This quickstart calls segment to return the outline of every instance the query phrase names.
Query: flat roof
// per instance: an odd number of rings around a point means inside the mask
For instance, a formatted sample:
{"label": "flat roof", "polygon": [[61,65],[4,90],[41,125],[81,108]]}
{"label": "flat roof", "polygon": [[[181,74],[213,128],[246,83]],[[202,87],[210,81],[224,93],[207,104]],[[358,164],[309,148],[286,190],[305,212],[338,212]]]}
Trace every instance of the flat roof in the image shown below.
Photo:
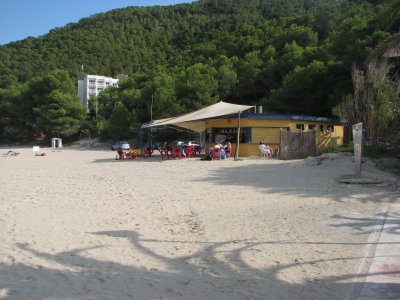
{"label": "flat roof", "polygon": [[[241,118],[258,119],[277,119],[292,120],[305,121],[326,122],[341,123],[345,123],[339,119],[323,117],[307,116],[290,115],[282,114],[265,114],[253,113],[249,113],[243,112],[245,113],[241,113]],[[234,114],[230,115],[224,116],[224,118],[237,118],[237,114]]]}

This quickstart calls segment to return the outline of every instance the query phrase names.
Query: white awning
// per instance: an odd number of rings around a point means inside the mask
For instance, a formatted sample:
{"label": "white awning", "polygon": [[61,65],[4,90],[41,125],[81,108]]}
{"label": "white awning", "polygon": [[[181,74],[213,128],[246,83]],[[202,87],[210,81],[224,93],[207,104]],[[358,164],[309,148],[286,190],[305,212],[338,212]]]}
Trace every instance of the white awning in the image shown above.
{"label": "white awning", "polygon": [[171,118],[156,120],[151,123],[144,124],[140,127],[144,128],[167,125],[172,125],[189,129],[197,132],[201,132],[205,130],[205,122],[211,119],[218,118],[223,116],[240,113],[255,106],[242,105],[232,104],[221,101],[217,103],[198,110],[187,114]]}

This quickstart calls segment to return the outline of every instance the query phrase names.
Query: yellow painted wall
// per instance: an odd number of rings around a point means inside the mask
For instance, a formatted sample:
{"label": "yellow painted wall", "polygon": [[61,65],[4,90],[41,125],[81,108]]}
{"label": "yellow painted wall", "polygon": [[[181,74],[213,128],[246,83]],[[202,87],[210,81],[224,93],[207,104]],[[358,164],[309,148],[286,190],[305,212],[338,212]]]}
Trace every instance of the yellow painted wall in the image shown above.
{"label": "yellow painted wall", "polygon": [[334,131],[329,132],[325,130],[322,132],[318,132],[317,135],[316,140],[317,148],[317,152],[320,153],[325,149],[330,147],[339,145],[343,145],[344,130],[344,126],[334,126]]}
{"label": "yellow painted wall", "polygon": [[[335,145],[343,145],[344,128],[340,123],[320,122],[300,120],[268,119],[249,119],[241,119],[241,127],[252,127],[252,132],[251,143],[241,143],[239,146],[239,156],[243,157],[260,155],[258,147],[259,143],[261,140],[265,142],[270,146],[279,150],[280,142],[280,131],[289,129],[291,132],[301,131],[305,132],[309,130],[309,125],[315,125],[316,136],[317,153],[321,153],[322,150]],[[237,128],[237,119],[231,118],[233,119],[221,119],[208,121],[206,125],[208,134],[212,132],[212,128]],[[304,124],[304,130],[295,129],[297,124]],[[333,126],[333,130],[327,131],[328,125]],[[323,131],[320,131],[320,125],[323,125]],[[237,145],[233,144],[232,143],[233,151]],[[210,148],[213,144],[209,144],[205,145]]]}
{"label": "yellow painted wall", "polygon": [[269,145],[273,144],[274,145],[279,145],[280,143],[281,128],[273,128],[257,127],[253,127],[252,130],[252,142],[258,142],[263,141]]}

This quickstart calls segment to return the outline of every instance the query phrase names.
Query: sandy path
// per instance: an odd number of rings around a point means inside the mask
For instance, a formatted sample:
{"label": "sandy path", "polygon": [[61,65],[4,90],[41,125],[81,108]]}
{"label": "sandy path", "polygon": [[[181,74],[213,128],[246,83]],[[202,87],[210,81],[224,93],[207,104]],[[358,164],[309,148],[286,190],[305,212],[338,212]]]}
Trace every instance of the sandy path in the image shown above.
{"label": "sandy path", "polygon": [[[355,277],[362,278],[358,273],[368,249],[374,246],[370,238],[376,224],[380,222],[379,212],[389,204],[398,201],[398,194],[394,193],[392,184],[397,180],[394,176],[375,169],[369,161],[363,164],[363,174],[385,179],[385,184],[378,186],[343,185],[336,181],[341,176],[354,173],[352,156],[332,154],[304,160],[290,161],[250,158],[240,161],[201,161],[197,159],[163,161],[159,158],[116,161],[114,153],[108,150],[63,149],[60,153],[42,148],[48,155],[44,157],[35,157],[31,149],[21,148],[17,157],[0,157],[0,259],[0,299],[300,299],[346,299],[359,284],[354,284]],[[9,149],[0,149],[1,154]]]}

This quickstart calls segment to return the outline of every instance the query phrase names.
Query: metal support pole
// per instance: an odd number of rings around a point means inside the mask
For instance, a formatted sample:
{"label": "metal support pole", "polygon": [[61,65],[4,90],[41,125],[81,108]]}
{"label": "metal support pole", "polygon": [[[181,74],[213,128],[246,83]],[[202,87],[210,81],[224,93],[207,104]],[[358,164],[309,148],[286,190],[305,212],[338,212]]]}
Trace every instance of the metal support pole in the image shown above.
{"label": "metal support pole", "polygon": [[142,151],[143,146],[142,137],[142,131],[143,129],[141,125],[140,127],[140,150]]}
{"label": "metal support pole", "polygon": [[363,124],[362,122],[356,124],[352,126],[353,136],[354,149],[354,153],[356,165],[356,175],[355,173],[356,178],[360,178],[361,177],[361,173],[362,153],[362,146],[363,128]]}
{"label": "metal support pole", "polygon": [[[150,112],[151,116],[151,124],[153,121],[153,108],[154,96],[152,93],[151,104]],[[150,147],[152,147],[152,127],[150,127]]]}
{"label": "metal support pole", "polygon": [[240,137],[240,125],[241,127],[240,121],[240,117],[241,113],[239,110],[238,117],[238,128],[237,135],[236,146],[235,155],[235,159],[238,159],[239,155],[239,151]]}

